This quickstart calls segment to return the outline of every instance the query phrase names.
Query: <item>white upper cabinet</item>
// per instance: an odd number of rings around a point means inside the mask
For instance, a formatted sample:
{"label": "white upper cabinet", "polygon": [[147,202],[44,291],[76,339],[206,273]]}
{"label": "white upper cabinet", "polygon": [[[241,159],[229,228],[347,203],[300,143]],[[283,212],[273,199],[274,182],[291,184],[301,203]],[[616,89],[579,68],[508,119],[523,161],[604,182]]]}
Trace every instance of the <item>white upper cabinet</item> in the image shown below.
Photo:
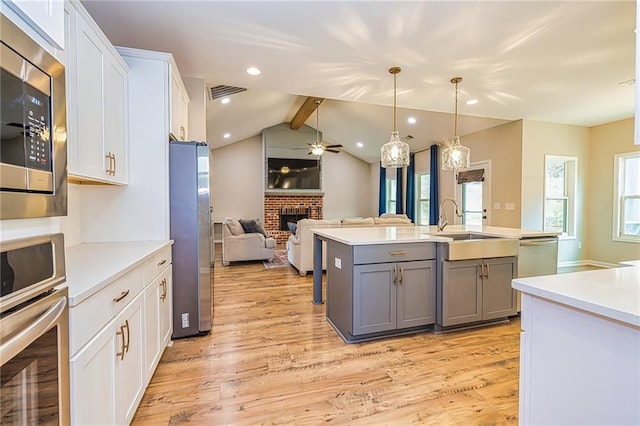
{"label": "white upper cabinet", "polygon": [[6,4],[27,22],[43,37],[54,46],[61,49],[65,49],[64,4],[64,0],[2,0]]}
{"label": "white upper cabinet", "polygon": [[184,84],[175,64],[172,64],[171,73],[172,71],[171,86],[171,110],[170,131],[177,140],[188,140],[188,110],[189,98]]}
{"label": "white upper cabinet", "polygon": [[68,108],[68,141],[69,159],[68,170],[71,182],[89,181],[116,184],[128,184],[128,148],[127,65],[82,6],[76,1],[65,3],[67,17],[66,21],[68,36],[67,90]]}

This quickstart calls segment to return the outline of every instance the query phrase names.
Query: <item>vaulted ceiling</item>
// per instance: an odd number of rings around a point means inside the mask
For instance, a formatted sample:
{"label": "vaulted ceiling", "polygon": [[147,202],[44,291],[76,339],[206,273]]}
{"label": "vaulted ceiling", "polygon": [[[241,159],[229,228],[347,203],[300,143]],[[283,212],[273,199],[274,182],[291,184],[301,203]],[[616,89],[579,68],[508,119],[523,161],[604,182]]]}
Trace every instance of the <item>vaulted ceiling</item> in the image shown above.
{"label": "vaulted ceiling", "polygon": [[[369,162],[378,161],[380,146],[387,141],[393,126],[393,78],[387,69],[397,65],[403,69],[397,76],[398,129],[401,136],[412,135],[411,147],[415,151],[453,136],[454,88],[449,79],[461,75],[458,135],[463,135],[512,120],[527,119],[584,126],[593,126],[634,116],[635,107],[635,51],[636,1],[277,1],[118,1],[86,0],[82,2],[113,44],[173,53],[182,76],[204,79],[208,86],[227,85],[249,89],[230,96],[231,102],[225,105],[213,99],[207,107],[207,140],[214,148],[258,134],[267,126],[290,121],[308,96],[325,98],[319,109],[319,123],[326,142],[343,144],[345,150]],[[248,66],[260,67],[262,74],[250,77],[245,71]],[[315,128],[315,113],[305,123]],[[474,106],[465,104],[470,98],[479,100]],[[410,115],[416,119],[415,125],[407,122]]]}

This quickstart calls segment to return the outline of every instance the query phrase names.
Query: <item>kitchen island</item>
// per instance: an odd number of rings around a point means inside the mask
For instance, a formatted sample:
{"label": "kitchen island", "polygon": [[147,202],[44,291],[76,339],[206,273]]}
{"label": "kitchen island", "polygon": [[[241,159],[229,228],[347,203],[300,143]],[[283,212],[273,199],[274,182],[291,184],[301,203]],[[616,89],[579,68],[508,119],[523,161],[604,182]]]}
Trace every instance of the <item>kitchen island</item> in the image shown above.
{"label": "kitchen island", "polygon": [[516,296],[511,286],[511,280],[516,277],[518,242],[523,233],[515,228],[453,226],[441,233],[434,227],[416,226],[412,227],[343,227],[314,229],[314,303],[322,303],[322,242],[326,241],[327,269],[327,319],[342,338],[348,343],[422,331],[435,326],[438,331],[463,327],[484,325],[490,322],[503,321],[516,313]]}
{"label": "kitchen island", "polygon": [[522,292],[520,368],[520,424],[640,424],[640,266],[625,266],[616,268],[513,280],[513,287]]}

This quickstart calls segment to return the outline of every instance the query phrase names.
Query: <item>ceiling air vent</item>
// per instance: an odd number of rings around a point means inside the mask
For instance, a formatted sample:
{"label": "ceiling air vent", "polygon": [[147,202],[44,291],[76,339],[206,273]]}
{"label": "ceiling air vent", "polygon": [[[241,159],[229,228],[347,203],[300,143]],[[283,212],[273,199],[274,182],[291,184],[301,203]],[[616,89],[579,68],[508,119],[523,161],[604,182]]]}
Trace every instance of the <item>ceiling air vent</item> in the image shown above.
{"label": "ceiling air vent", "polygon": [[210,100],[214,100],[220,98],[232,95],[236,93],[242,92],[246,90],[245,88],[223,85],[218,85],[209,88],[209,96]]}

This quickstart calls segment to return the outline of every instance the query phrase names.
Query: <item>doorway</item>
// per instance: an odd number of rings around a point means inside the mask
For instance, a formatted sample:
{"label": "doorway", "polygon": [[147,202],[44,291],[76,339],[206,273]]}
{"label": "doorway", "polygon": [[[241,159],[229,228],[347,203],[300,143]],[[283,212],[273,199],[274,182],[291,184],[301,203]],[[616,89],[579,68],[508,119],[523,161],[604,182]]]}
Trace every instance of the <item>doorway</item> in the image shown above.
{"label": "doorway", "polygon": [[458,172],[457,179],[456,198],[461,201],[462,223],[466,225],[487,226],[491,224],[490,214],[491,210],[491,160],[472,164],[470,168]]}

